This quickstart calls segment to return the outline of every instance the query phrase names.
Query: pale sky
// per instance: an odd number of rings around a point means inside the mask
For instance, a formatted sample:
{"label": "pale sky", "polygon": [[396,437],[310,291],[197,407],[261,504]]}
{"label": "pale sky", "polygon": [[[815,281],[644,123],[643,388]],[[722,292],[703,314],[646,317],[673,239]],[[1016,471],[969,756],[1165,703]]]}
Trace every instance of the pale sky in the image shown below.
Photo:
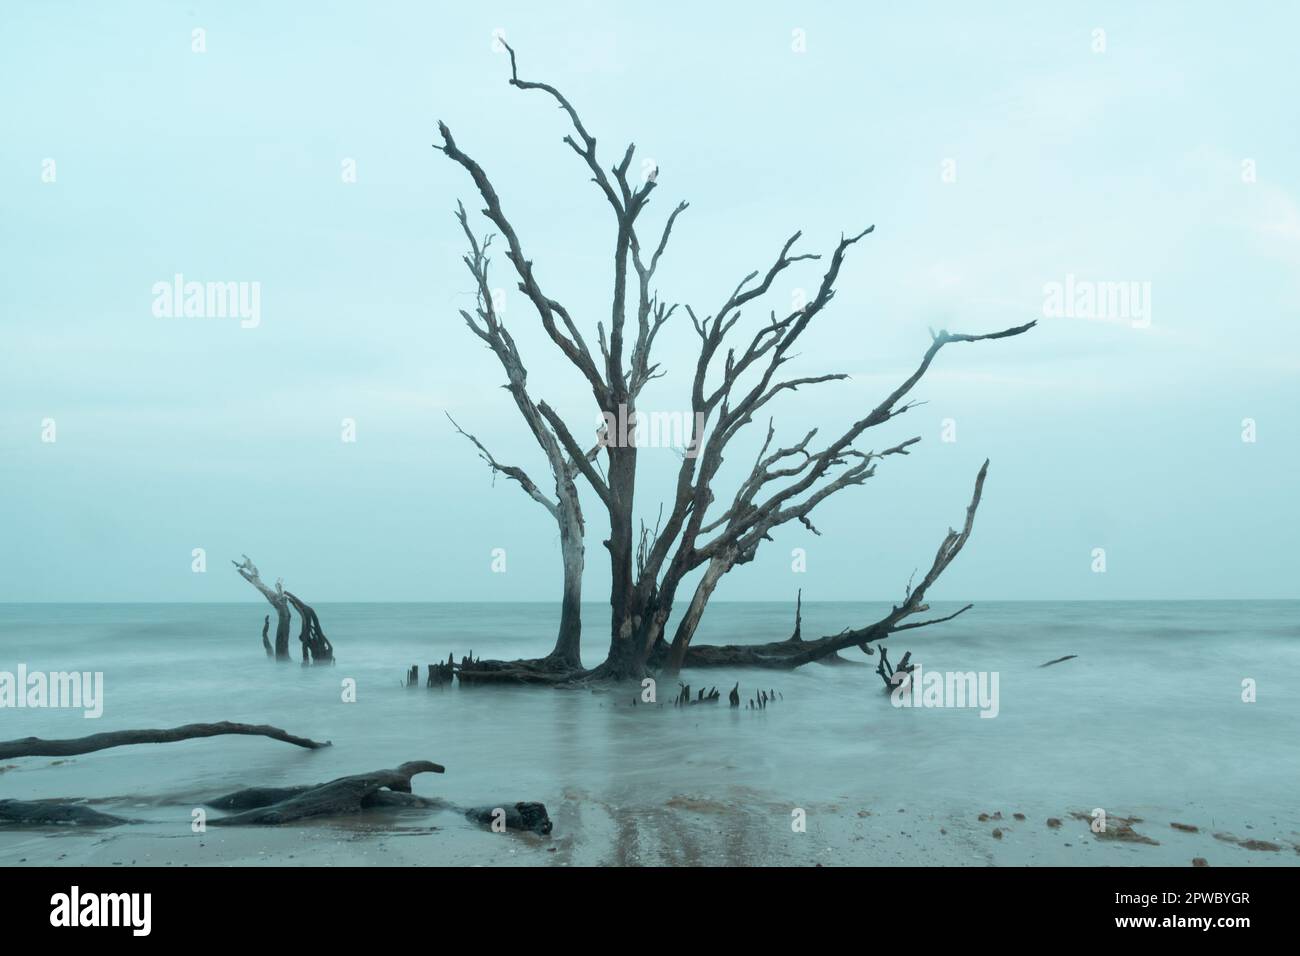
{"label": "pale sky", "polygon": [[[893,599],[962,516],[980,461],[993,460],[974,535],[932,599],[1295,598],[1300,376],[1300,124],[1296,124],[1295,11],[1176,3],[935,5],[751,3],[567,4],[24,4],[8,5],[0,33],[0,248],[6,264],[0,290],[0,601],[257,601],[227,561],[243,552],[310,600],[559,600],[558,534],[550,517],[509,482],[491,477],[443,412],[543,483],[547,468],[505,392],[498,364],[456,314],[474,301],[453,208],[463,198],[480,233],[489,229],[465,172],[432,147],[439,118],[488,171],[550,295],[566,303],[592,342],[611,290],[612,215],[581,162],[562,142],[568,122],[545,96],[509,87],[507,57],[491,48],[495,28],[518,50],[522,77],[557,84],[579,110],[609,167],[631,140],[660,170],[645,229],[688,200],[657,278],[662,297],[712,313],[746,272],[767,268],[786,236],[803,229],[803,251],[829,253],[841,233],[876,227],[849,255],[835,300],[802,338],[791,373],[849,372],[852,380],[788,394],[771,407],[782,439],[845,428],[910,372],[929,342],[927,327],[979,333],[1041,319],[1023,338],[946,348],[913,396],[924,401],[863,449],[921,435],[921,445],[814,513],[821,537],[788,525],[717,592],[721,600]],[[589,395],[513,291],[504,317],[523,350],[533,390],[588,436],[596,419]],[[152,287],[180,273],[189,281],[260,283],[260,320],[155,316]],[[1133,281],[1150,294],[1143,320],[1044,317],[1045,285]],[[643,410],[686,410],[696,337],[684,315],[658,342],[667,375],[645,391]],[[649,523],[671,491],[672,451],[646,448],[637,503]],[[607,523],[589,499],[586,598],[605,600]],[[819,281],[818,263],[801,263],[740,324],[746,331]],[[747,469],[763,423],[728,458]],[[207,549],[208,573],[191,572],[192,548]],[[807,549],[807,572],[791,571],[791,549]],[[492,573],[492,549],[506,549],[507,573]],[[343,418],[356,421],[356,442],[341,441]]]}

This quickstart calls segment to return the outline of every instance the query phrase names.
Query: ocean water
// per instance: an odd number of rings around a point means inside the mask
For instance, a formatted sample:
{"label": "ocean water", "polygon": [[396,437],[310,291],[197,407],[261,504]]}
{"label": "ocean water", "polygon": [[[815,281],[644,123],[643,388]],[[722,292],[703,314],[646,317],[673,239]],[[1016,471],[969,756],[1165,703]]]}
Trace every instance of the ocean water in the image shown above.
{"label": "ocean water", "polygon": [[[104,715],[88,720],[76,709],[0,709],[0,737],[73,737],[104,731],[225,720],[269,724],[334,745],[314,752],[261,738],[226,738],[118,748],[61,761],[38,757],[11,761],[0,775],[0,798],[91,798],[99,808],[146,822],[98,836],[0,832],[0,863],[85,862],[111,837],[114,857],[166,857],[189,843],[192,808],[237,787],[310,783],[423,758],[443,763],[447,773],[416,778],[416,792],[469,805],[540,799],[557,824],[548,840],[488,834],[451,814],[402,814],[348,834],[346,852],[335,837],[349,821],[323,821],[291,850],[270,836],[252,850],[233,836],[217,862],[319,863],[381,850],[392,862],[589,863],[1165,863],[1211,854],[1211,863],[1290,864],[1300,861],[1300,602],[983,602],[952,622],[891,637],[891,659],[910,649],[925,670],[998,673],[998,716],[989,720],[970,708],[895,708],[873,670],[876,659],[846,651],[861,666],[807,666],[796,671],[687,671],[685,682],[722,689],[722,703],[675,709],[676,680],[657,688],[660,706],[630,706],[637,688],[406,688],[405,669],[464,654],[505,659],[549,651],[559,609],[543,604],[324,604],[316,606],[337,654],[336,666],[308,668],[266,660],[259,639],[265,604],[0,605],[0,671],[103,671]],[[775,603],[719,603],[709,607],[698,643],[783,640],[792,630],[793,607]],[[803,609],[803,635],[812,638],[875,619],[888,607],[864,603],[808,603]],[[1158,846],[1106,844],[1069,815],[1095,809],[1140,820]],[[607,607],[587,606],[584,658],[595,665],[605,652]],[[737,680],[746,699],[763,686],[780,694],[766,711],[728,709],[724,695]],[[1273,842],[1278,851],[1251,852],[1213,832]],[[1002,813],[1006,829],[995,838],[979,813]],[[1170,833],[1173,820],[1198,825],[1200,838]],[[343,702],[343,679],[356,680],[357,702]],[[419,834],[437,844],[396,840],[406,827]],[[1255,681],[1255,702],[1242,701],[1245,680]],[[1043,669],[1040,664],[1069,653],[1077,658]],[[1048,816],[1066,820],[1064,828],[1046,828]],[[957,608],[936,603],[935,616]]]}

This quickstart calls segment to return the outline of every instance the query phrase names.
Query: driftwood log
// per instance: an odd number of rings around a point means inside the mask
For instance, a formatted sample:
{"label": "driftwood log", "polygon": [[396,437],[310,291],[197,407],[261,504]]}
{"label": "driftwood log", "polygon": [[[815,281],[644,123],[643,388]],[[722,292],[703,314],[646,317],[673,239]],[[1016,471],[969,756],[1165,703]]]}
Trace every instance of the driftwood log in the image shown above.
{"label": "driftwood log", "polygon": [[462,812],[469,820],[491,826],[500,818],[506,828],[544,834],[551,833],[552,825],[544,805],[536,802],[509,802],[496,806],[462,808],[445,801],[418,796],[411,792],[411,777],[426,772],[443,773],[445,768],[428,760],[403,763],[398,768],[340,778],[322,784],[285,788],[250,788],[227,794],[208,803],[215,809],[237,811],[228,816],[209,821],[215,825],[279,825],[313,817],[351,814],[370,809],[387,807],[443,809]]}
{"label": "driftwood log", "polygon": [[216,799],[209,805],[215,808],[247,808],[240,812],[210,821],[215,825],[277,825],[316,816],[349,814],[362,811],[365,799],[382,789],[403,793],[411,793],[411,778],[416,774],[428,772],[443,773],[446,768],[429,761],[410,761],[396,768],[338,778],[322,784],[296,788],[260,788],[235,792]]}
{"label": "driftwood log", "polygon": [[1054,659],[1039,665],[1040,668],[1044,668],[1050,666],[1070,660],[1075,658],[1079,655],[1072,654]]}
{"label": "driftwood log", "polygon": [[455,672],[462,686],[474,684],[526,684],[559,685],[581,678],[587,672],[580,667],[576,669],[554,655],[544,658],[507,661],[474,659],[472,652],[455,667]]}
{"label": "driftwood log", "polygon": [[317,749],[331,744],[296,736],[273,726],[226,722],[189,724],[167,729],[130,730],[101,733],[79,738],[49,740],[33,737],[0,742],[0,760],[21,757],[44,756],[64,757],[83,754],[120,746],[151,743],[163,743],[225,735],[262,736],[310,749]]}
{"label": "driftwood log", "polygon": [[100,812],[80,804],[54,800],[21,801],[12,799],[2,799],[0,803],[0,826],[97,826],[108,827],[122,825],[132,821]]}

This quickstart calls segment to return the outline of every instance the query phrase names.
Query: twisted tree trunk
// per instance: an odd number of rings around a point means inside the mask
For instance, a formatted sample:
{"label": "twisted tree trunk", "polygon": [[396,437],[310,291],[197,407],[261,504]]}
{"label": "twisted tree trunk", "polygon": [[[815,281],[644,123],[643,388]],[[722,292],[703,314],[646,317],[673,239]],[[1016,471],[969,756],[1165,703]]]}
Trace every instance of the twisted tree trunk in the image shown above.
{"label": "twisted tree trunk", "polygon": [[323,633],[318,616],[314,609],[290,592],[284,591],[285,596],[298,612],[301,620],[301,630],[299,638],[301,643],[303,664],[316,663],[333,663],[334,659],[332,645]]}
{"label": "twisted tree trunk", "polygon": [[558,504],[562,562],[563,568],[563,585],[560,622],[555,644],[548,659],[556,665],[573,669],[581,669],[581,623],[582,579],[585,560],[584,533],[582,518],[575,487],[570,494],[560,494]]}
{"label": "twisted tree trunk", "polygon": [[721,578],[732,567],[732,561],[725,554],[710,561],[676,630],[666,665],[666,671],[669,676],[677,676],[685,661],[687,652],[692,638],[704,613],[706,605]]}
{"label": "twisted tree trunk", "polygon": [[243,563],[231,561],[238,573],[261,593],[277,612],[277,625],[274,652],[275,659],[287,661],[291,659],[289,652],[290,611],[288,599],[278,579],[273,590],[260,579],[260,572],[245,553]]}

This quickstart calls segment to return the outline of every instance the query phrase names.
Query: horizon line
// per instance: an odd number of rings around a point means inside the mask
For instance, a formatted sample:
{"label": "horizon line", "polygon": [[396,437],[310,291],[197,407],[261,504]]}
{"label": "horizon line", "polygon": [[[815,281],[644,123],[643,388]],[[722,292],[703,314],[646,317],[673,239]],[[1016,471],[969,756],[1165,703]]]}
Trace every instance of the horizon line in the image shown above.
{"label": "horizon line", "polygon": [[[980,599],[958,598],[935,600],[932,604],[971,604],[977,606],[981,603],[1077,603],[1081,604],[1122,603],[1209,603],[1300,602],[1300,597],[1218,597],[1175,598],[1167,597],[1109,598],[986,598]],[[182,605],[259,606],[265,603],[257,601],[173,601],[125,600],[119,601],[89,600],[43,600],[39,601],[0,601],[0,606],[49,606],[72,605],[105,606],[126,605]],[[316,602],[321,605],[336,604],[399,605],[474,605],[491,604],[514,605],[557,604],[561,602],[546,599],[524,600],[488,599],[475,600],[444,600],[422,599],[380,600],[329,600]],[[808,600],[810,604],[829,603],[894,603],[891,598],[824,598]],[[710,600],[711,605],[731,605],[764,604],[789,605],[789,600],[757,599]],[[583,604],[604,605],[604,601],[584,601]]]}

